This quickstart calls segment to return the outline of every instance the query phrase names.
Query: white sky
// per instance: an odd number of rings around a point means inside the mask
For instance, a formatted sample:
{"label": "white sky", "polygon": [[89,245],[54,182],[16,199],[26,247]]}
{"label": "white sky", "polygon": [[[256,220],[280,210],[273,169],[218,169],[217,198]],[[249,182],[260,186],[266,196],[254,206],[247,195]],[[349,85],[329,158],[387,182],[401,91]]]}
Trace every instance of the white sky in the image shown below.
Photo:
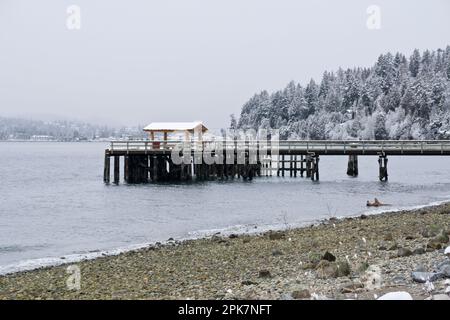
{"label": "white sky", "polygon": [[[271,91],[283,88],[291,79],[305,84],[311,78],[320,79],[324,70],[335,70],[339,67],[371,66],[381,52],[400,51],[408,55],[417,47],[421,50],[443,48],[450,43],[450,0],[413,1],[409,0],[308,0],[107,0],[0,0],[0,116],[23,116],[37,118],[56,117],[119,125],[146,124],[153,121],[184,121],[203,120],[208,127],[215,128],[229,124],[229,113],[239,113],[242,105],[255,93],[265,89]],[[368,6],[376,4],[381,8],[381,30],[369,30],[366,25]],[[78,5],[81,9],[81,30],[69,30],[66,25],[68,5]]]}

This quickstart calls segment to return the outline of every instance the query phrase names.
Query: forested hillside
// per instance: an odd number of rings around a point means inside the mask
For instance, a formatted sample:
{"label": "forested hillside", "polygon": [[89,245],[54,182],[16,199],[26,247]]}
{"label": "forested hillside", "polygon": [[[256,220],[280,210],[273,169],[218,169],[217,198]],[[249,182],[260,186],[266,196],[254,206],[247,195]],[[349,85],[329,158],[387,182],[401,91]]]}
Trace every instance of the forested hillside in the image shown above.
{"label": "forested hillside", "polygon": [[272,93],[265,91],[255,95],[244,105],[237,124],[238,128],[279,128],[281,139],[450,139],[450,45],[444,50],[418,52],[416,49],[409,58],[401,53],[380,55],[374,66],[368,68],[340,69],[334,72],[325,71],[319,84],[312,79],[306,86],[291,82],[282,90]]}

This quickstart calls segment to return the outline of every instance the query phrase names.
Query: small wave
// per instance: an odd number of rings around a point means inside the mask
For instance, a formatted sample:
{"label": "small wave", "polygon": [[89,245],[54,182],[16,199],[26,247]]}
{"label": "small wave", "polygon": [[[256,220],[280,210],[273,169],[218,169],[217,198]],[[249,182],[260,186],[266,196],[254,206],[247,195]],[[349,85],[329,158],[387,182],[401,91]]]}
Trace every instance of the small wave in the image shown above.
{"label": "small wave", "polygon": [[23,252],[32,249],[39,249],[44,248],[49,246],[45,244],[41,245],[28,245],[30,246],[22,245],[12,245],[0,246],[0,253],[6,253],[19,252]]}
{"label": "small wave", "polygon": [[26,271],[30,271],[36,269],[54,266],[58,266],[64,264],[75,263],[86,260],[90,260],[98,258],[104,256],[112,256],[117,255],[121,253],[135,250],[147,247],[152,244],[138,244],[114,249],[102,251],[98,250],[90,251],[85,253],[81,253],[66,255],[59,257],[50,257],[34,259],[25,260],[18,263],[11,264],[3,266],[0,266],[0,275],[4,275],[14,273]]}

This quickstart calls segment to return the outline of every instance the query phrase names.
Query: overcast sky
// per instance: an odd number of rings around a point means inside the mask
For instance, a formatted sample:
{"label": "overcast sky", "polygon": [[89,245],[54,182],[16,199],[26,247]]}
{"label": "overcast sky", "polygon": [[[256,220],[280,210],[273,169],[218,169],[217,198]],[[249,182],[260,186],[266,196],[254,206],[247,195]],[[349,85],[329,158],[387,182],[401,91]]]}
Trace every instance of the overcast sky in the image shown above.
{"label": "overcast sky", "polygon": [[[450,0],[411,1],[407,0],[302,1],[298,0],[73,0],[0,0],[0,116],[23,116],[35,118],[57,117],[118,125],[146,124],[153,121],[183,121],[202,120],[211,128],[227,126],[231,112],[239,114],[241,106],[255,93],[265,89],[271,91],[283,88],[291,79],[305,84],[311,78],[320,79],[324,70],[335,70],[339,67],[371,66],[381,52],[400,51],[409,56],[414,48],[431,49],[443,48],[450,43]],[[81,10],[81,30],[67,28],[67,8],[76,4]],[[380,29],[368,29],[367,24],[369,5],[378,5],[381,11]]]}

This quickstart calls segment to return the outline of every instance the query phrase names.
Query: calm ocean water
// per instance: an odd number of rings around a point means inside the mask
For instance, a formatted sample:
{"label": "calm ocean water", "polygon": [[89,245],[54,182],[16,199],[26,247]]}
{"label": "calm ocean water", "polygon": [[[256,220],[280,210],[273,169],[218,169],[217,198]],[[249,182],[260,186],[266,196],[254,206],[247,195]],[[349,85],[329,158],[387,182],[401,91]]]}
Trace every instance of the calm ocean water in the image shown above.
{"label": "calm ocean water", "polygon": [[346,177],[346,157],[322,156],[320,163],[320,182],[313,182],[305,178],[258,178],[248,183],[238,180],[221,182],[217,181],[183,184],[113,185],[107,186],[102,183],[103,159],[105,143],[34,143],[6,142],[0,144],[0,273],[29,268],[46,264],[75,260],[81,257],[95,257],[101,251],[115,252],[119,248],[131,248],[142,244],[166,240],[170,237],[177,239],[199,236],[214,230],[226,229],[230,232],[259,230],[290,225],[299,225],[332,216],[349,216],[369,211],[365,206],[366,200],[377,197],[384,202],[392,204],[391,209],[417,206],[450,199],[450,158],[440,157],[389,157],[389,183],[379,182],[377,177],[378,165],[376,157],[359,157],[359,178]]}

